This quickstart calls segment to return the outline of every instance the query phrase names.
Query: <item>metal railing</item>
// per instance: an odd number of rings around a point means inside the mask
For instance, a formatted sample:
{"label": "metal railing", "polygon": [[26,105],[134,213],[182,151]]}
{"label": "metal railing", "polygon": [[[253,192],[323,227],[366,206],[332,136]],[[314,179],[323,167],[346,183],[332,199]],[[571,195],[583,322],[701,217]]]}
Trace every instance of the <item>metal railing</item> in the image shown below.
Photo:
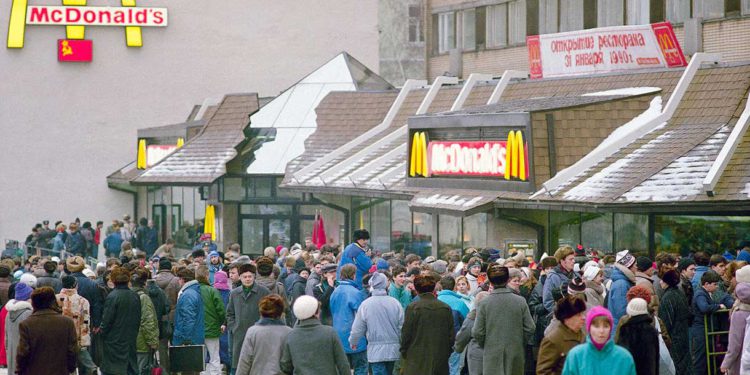
{"label": "metal railing", "polygon": [[727,353],[726,349],[728,345],[729,325],[729,316],[728,318],[729,309],[723,309],[704,316],[704,327],[706,350],[706,361],[708,369],[707,375],[716,375],[721,374],[720,367],[724,357]]}

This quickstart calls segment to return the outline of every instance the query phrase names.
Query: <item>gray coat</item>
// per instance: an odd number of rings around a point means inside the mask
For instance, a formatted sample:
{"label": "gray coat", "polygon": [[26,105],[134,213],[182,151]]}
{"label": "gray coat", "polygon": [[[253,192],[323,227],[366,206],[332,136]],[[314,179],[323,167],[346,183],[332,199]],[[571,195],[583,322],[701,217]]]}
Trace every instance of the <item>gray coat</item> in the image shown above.
{"label": "gray coat", "polygon": [[385,290],[374,290],[372,296],[363,301],[356,314],[349,339],[349,345],[357,344],[364,334],[367,340],[367,357],[369,363],[395,361],[400,358],[400,340],[404,317],[404,311],[397,299],[387,295]]}
{"label": "gray coat", "polygon": [[472,375],[483,375],[483,360],[484,350],[472,337],[472,331],[476,317],[476,310],[472,310],[467,316],[457,334],[454,349],[456,352],[463,353],[467,359],[469,374]]}
{"label": "gray coat", "polygon": [[32,313],[32,305],[26,301],[17,301],[15,299],[7,301],[6,308],[8,312],[5,322],[5,344],[8,374],[16,374],[16,358],[20,337],[20,333],[19,329],[20,323],[30,316]]}
{"label": "gray coat", "polygon": [[513,293],[509,288],[497,288],[477,306],[476,320],[471,335],[484,350],[483,363],[483,372],[487,374],[512,375],[524,373],[525,363],[525,346],[532,343],[535,330],[535,325],[524,298]]}
{"label": "gray coat", "polygon": [[236,375],[276,375],[281,374],[280,366],[280,362],[283,345],[286,337],[292,330],[281,320],[263,318],[257,323],[248,329],[243,343],[239,359]]}
{"label": "gray coat", "polygon": [[233,289],[230,293],[226,316],[227,324],[232,340],[232,368],[237,368],[239,356],[247,330],[260,319],[259,306],[260,299],[270,294],[271,291],[255,282],[248,293],[243,293],[243,286]]}
{"label": "gray coat", "polygon": [[289,375],[351,375],[349,362],[337,333],[332,327],[323,325],[315,317],[299,321],[293,330],[286,338],[283,348],[280,366],[283,373]]}

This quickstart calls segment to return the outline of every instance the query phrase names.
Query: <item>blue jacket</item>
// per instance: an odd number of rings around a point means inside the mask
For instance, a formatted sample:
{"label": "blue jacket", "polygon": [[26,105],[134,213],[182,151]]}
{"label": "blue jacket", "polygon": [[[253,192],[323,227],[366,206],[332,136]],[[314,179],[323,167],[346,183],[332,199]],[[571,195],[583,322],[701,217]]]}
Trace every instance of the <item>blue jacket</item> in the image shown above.
{"label": "blue jacket", "polygon": [[750,252],[749,252],[745,250],[741,250],[737,256],[736,260],[739,261],[745,261],[750,263]]}
{"label": "blue jacket", "polygon": [[361,303],[365,300],[365,296],[360,287],[352,280],[342,280],[332,293],[330,299],[330,307],[333,318],[333,327],[336,331],[347,355],[348,354],[364,352],[367,348],[367,340],[363,337],[359,340],[356,350],[352,350],[349,344],[349,338],[355,318],[356,313]]}
{"label": "blue jacket", "polygon": [[412,302],[412,295],[410,290],[404,286],[400,288],[395,285],[395,283],[392,283],[389,288],[388,295],[398,300],[404,310],[406,309],[408,305]]}
{"label": "blue jacket", "polygon": [[103,244],[108,253],[114,253],[119,254],[123,240],[119,232],[114,232],[106,237]]}
{"label": "blue jacket", "polygon": [[700,282],[701,277],[709,270],[709,266],[698,266],[696,265],[695,273],[693,278],[691,281],[694,290],[696,290],[701,286],[702,286]]}
{"label": "blue jacket", "polygon": [[[465,319],[469,312],[469,308],[458,293],[450,290],[443,290],[438,293],[437,299],[445,303],[451,307],[451,309],[460,313],[462,320]],[[457,327],[460,328],[460,325]]]}
{"label": "blue jacket", "polygon": [[562,375],[599,375],[603,374],[612,375],[636,375],[635,363],[631,354],[624,348],[616,345],[611,338],[600,351],[596,348],[591,341],[590,336],[587,336],[586,342],[578,345],[569,351],[563,367]]}
{"label": "blue jacket", "polygon": [[734,302],[732,298],[729,294],[725,293],[720,301],[715,302],[704,288],[701,286],[693,290],[694,294],[692,303],[693,317],[692,326],[697,326],[704,327],[704,316],[720,309],[720,304],[724,304],[727,309],[731,308]]}
{"label": "blue jacket", "polygon": [[629,289],[636,284],[619,268],[617,266],[612,273],[612,282],[608,299],[608,308],[612,314],[614,321],[614,327],[617,327],[620,318],[626,314],[627,302],[626,295]]}
{"label": "blue jacket", "polygon": [[66,248],[67,251],[74,254],[79,255],[83,254],[86,250],[86,241],[80,231],[76,231],[69,234],[65,242]]}
{"label": "blue jacket", "polygon": [[53,241],[53,251],[59,252],[63,250],[65,246],[64,236],[63,232],[58,232],[54,238]]}
{"label": "blue jacket", "polygon": [[364,250],[355,242],[347,246],[344,250],[337,271],[337,278],[341,282],[340,275],[341,266],[342,267],[347,264],[354,264],[357,268],[354,282],[362,289],[362,279],[364,275],[368,273],[372,265],[372,261],[366,254]]}
{"label": "blue jacket", "polygon": [[554,312],[555,300],[553,296],[553,290],[558,289],[566,282],[569,282],[573,275],[565,272],[559,265],[554,268],[552,272],[548,274],[545,282],[543,286],[543,304],[548,313]]}
{"label": "blue jacket", "polygon": [[181,345],[187,341],[195,345],[203,344],[205,340],[204,306],[200,291],[200,286],[198,282],[194,280],[185,284],[182,289],[175,308],[174,323],[174,328],[172,342],[173,345]]}

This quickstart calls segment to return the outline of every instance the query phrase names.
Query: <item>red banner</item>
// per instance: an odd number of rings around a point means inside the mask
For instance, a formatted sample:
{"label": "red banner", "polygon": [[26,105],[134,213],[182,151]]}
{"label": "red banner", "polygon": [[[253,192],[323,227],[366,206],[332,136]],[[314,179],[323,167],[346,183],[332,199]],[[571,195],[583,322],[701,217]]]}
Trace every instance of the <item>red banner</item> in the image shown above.
{"label": "red banner", "polygon": [[93,54],[93,41],[89,40],[76,40],[62,39],[58,41],[58,61],[63,62],[91,62]]}
{"label": "red banner", "polygon": [[665,59],[665,61],[668,67],[680,67],[688,65],[686,59],[677,40],[670,22],[663,22],[661,23],[652,24],[652,28]]}

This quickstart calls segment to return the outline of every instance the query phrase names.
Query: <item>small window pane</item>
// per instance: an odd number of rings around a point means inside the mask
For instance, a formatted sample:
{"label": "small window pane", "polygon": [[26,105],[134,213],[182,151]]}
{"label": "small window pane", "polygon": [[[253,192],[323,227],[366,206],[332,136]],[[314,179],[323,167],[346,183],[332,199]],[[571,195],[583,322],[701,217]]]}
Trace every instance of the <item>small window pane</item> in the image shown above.
{"label": "small window pane", "polygon": [[568,1],[564,1],[560,3],[560,31],[562,32],[566,31],[583,30],[583,12],[584,14],[583,0],[570,0]]}
{"label": "small window pane", "polygon": [[443,259],[444,255],[449,251],[463,248],[461,217],[446,215],[439,215],[439,220],[438,237],[439,245],[438,258]]}
{"label": "small window pane", "polygon": [[464,248],[470,247],[483,248],[488,246],[487,236],[488,218],[488,213],[479,213],[464,218],[463,235]]}
{"label": "small window pane", "polygon": [[623,0],[599,0],[597,8],[598,10],[598,27],[617,26],[623,26],[625,17],[624,12],[625,5]]}
{"label": "small window pane", "polygon": [[408,204],[408,201],[394,200],[391,203],[392,216],[391,229],[391,250],[398,252],[403,252],[407,253],[411,250],[412,224],[412,219]]}
{"label": "small window pane", "polygon": [[419,255],[423,259],[432,254],[432,238],[433,234],[432,225],[432,215],[424,213],[414,212],[413,215],[413,240],[411,249],[407,253],[413,253]]}
{"label": "small window pane", "polygon": [[474,9],[464,10],[466,11],[461,12],[462,16],[462,42],[463,50],[472,50],[476,49],[476,13]]}
{"label": "small window pane", "polygon": [[224,200],[233,201],[240,201],[245,199],[245,189],[242,178],[225,178],[223,181],[224,196]]}
{"label": "small window pane", "polygon": [[[683,23],[690,18],[690,0],[667,0],[667,20],[673,23]],[[750,3],[750,0],[743,0],[749,3]]]}
{"label": "small window pane", "polygon": [[487,43],[489,47],[503,47],[507,46],[507,4],[501,4],[488,7],[487,10]]}
{"label": "small window pane", "polygon": [[705,19],[713,19],[720,18],[724,17],[724,0],[694,0],[693,4],[695,16],[696,18],[701,17]]}
{"label": "small window pane", "polygon": [[422,9],[421,5],[410,5],[408,9],[409,9],[409,42],[423,42],[424,40],[423,30],[422,23]]}
{"label": "small window pane", "polygon": [[241,214],[248,215],[290,215],[292,211],[292,206],[288,205],[261,205],[255,204],[251,205],[247,204],[245,205],[241,205]]}
{"label": "small window pane", "polygon": [[556,211],[550,212],[550,230],[552,251],[561,246],[570,246],[574,248],[577,244],[581,243],[580,238],[580,213],[576,212]]}
{"label": "small window pane", "polygon": [[600,252],[611,253],[613,233],[612,230],[612,222],[613,218],[612,214],[582,214],[583,219],[581,232],[582,234],[582,244],[587,248],[593,248]]}
{"label": "small window pane", "polygon": [[648,253],[648,215],[624,214],[614,214],[615,238],[615,244],[614,251],[619,251],[623,249],[629,249],[635,252]]}
{"label": "small window pane", "polygon": [[509,20],[509,36],[511,44],[523,44],[526,40],[526,0],[518,0],[508,4]]}
{"label": "small window pane", "polygon": [[372,207],[371,227],[365,229],[368,229],[370,233],[370,244],[374,250],[378,250],[382,252],[386,252],[390,251],[390,238],[391,234],[390,213],[390,201],[384,201]]}
{"label": "small window pane", "polygon": [[439,53],[446,53],[451,49],[455,48],[455,13],[451,12],[449,13],[441,13],[439,16]]}

